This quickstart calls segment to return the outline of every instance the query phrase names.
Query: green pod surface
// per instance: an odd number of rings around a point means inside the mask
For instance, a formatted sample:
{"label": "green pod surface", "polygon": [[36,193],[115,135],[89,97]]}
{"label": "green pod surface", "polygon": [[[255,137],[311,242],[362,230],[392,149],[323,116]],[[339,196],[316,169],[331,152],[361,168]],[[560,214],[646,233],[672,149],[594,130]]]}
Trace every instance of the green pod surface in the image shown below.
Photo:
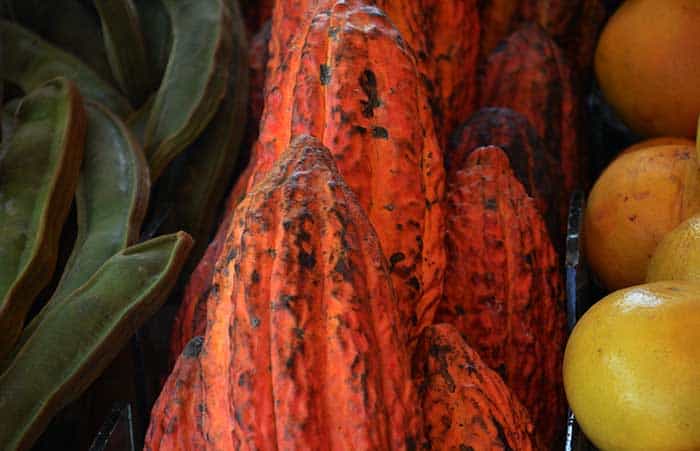
{"label": "green pod surface", "polygon": [[161,229],[161,233],[170,233],[180,229],[191,234],[196,242],[190,260],[198,261],[206,248],[216,220],[221,212],[219,206],[230,184],[230,180],[237,160],[246,122],[248,91],[248,75],[246,29],[236,1],[231,1],[233,44],[233,51],[227,90],[217,113],[204,131],[197,139],[183,154],[183,164],[172,165],[167,169],[166,176],[162,177],[163,185],[171,185],[175,190],[167,196],[172,207]]}
{"label": "green pod surface", "polygon": [[86,130],[86,119],[82,100],[74,83],[64,79],[55,79],[32,92],[20,102],[16,110],[17,125],[8,142],[4,142],[5,153],[0,166],[0,332],[0,360],[11,350],[20,334],[28,311],[35,298],[51,278],[56,263],[59,239],[63,224],[68,215],[78,179]]}
{"label": "green pod surface", "polygon": [[144,36],[149,62],[150,74],[152,86],[158,86],[163,76],[168,60],[172,43],[172,36],[170,20],[168,13],[161,0],[140,0],[135,3]]}
{"label": "green pod surface", "polygon": [[112,82],[112,75],[104,45],[100,39],[101,33],[99,21],[94,12],[77,0],[0,0],[0,8],[4,17],[23,26],[36,33],[54,45],[74,55],[97,72],[105,80]]}
{"label": "green pod surface", "polygon": [[140,105],[146,98],[151,88],[149,69],[144,37],[136,8],[132,0],[95,0],[95,5],[100,15],[107,57],[116,81],[134,105]]}
{"label": "green pod surface", "polygon": [[103,104],[121,117],[126,116],[131,110],[130,104],[115,88],[98,76],[95,72],[76,57],[48,43],[37,35],[21,26],[5,20],[0,20],[0,40],[3,44],[3,63],[0,67],[0,77],[18,85],[26,92],[30,92],[50,80],[57,77],[64,77],[74,82],[79,89],[82,96],[86,98]]}
{"label": "green pod surface", "polygon": [[141,226],[147,209],[150,190],[150,183],[147,164],[140,145],[122,121],[104,107],[94,103],[88,103],[86,107],[88,124],[82,165],[75,198],[76,202],[78,232],[72,252],[67,261],[61,278],[49,302],[25,328],[19,341],[19,346],[26,341],[46,315],[64,301],[68,295],[81,286],[113,255],[138,241]]}
{"label": "green pod surface", "polygon": [[172,24],[173,43],[165,73],[156,95],[145,133],[145,148],[153,180],[157,179],[172,160],[197,138],[215,114],[225,94],[232,55],[232,27],[230,10],[224,0],[163,0]]}
{"label": "green pod surface", "polygon": [[176,234],[162,236],[126,249],[110,258],[81,288],[75,291],[61,304],[49,312],[0,378],[0,445],[2,450],[26,450],[30,447],[52,418],[63,406],[80,395],[99,375],[126,343],[133,334],[160,306],[174,285],[192,244],[192,239],[184,231]]}

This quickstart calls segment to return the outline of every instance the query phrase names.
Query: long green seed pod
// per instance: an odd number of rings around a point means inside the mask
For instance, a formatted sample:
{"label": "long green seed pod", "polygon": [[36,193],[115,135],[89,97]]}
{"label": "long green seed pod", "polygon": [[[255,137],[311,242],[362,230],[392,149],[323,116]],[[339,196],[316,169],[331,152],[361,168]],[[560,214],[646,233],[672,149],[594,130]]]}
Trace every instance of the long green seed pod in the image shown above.
{"label": "long green seed pod", "polygon": [[113,78],[104,46],[100,38],[101,34],[99,19],[93,12],[78,0],[0,0],[0,13],[2,17],[12,21],[30,30],[55,46],[75,56],[90,67],[106,81],[112,82]]}
{"label": "long green seed pod", "polygon": [[191,238],[184,232],[160,237],[128,248],[109,259],[91,279],[56,308],[49,312],[0,378],[0,444],[3,450],[28,450],[51,419],[61,408],[81,394],[99,375],[136,331],[160,306],[175,283],[192,244]]}
{"label": "long green seed pod", "polygon": [[63,270],[62,276],[49,302],[25,328],[19,341],[19,346],[26,341],[46,315],[64,300],[68,295],[87,281],[107,259],[128,246],[137,242],[148,203],[150,184],[147,165],[140,146],[123,122],[105,108],[95,103],[88,103],[86,107],[88,124],[83,160],[75,197],[76,203],[78,230],[73,250]]}
{"label": "long green seed pod", "polygon": [[11,350],[19,336],[27,313],[34,299],[51,278],[56,263],[59,239],[63,224],[69,212],[76,186],[82,157],[86,126],[85,112],[81,98],[74,84],[64,79],[56,79],[32,92],[20,102],[16,112],[17,125],[6,147],[0,170],[0,332],[0,360]]}
{"label": "long green seed pod", "polygon": [[171,174],[168,169],[167,178],[173,177],[175,190],[168,196],[173,208],[160,231],[168,233],[178,230],[184,230],[191,234],[195,240],[195,246],[191,254],[191,260],[198,261],[207,246],[214,224],[220,212],[219,205],[227,189],[237,159],[246,121],[248,90],[248,74],[246,33],[243,21],[236,1],[231,1],[233,25],[233,54],[228,85],[225,97],[213,119],[201,135],[184,153],[184,161],[179,172]]}
{"label": "long green seed pod", "polygon": [[113,87],[98,76],[95,72],[79,59],[68,53],[50,44],[32,32],[14,23],[4,20],[0,20],[0,40],[3,44],[3,63],[0,67],[0,78],[8,80],[18,85],[26,92],[32,91],[53,78],[64,77],[74,82],[79,89],[82,96],[86,98],[103,104],[122,118],[131,113],[131,107],[125,98]]}
{"label": "long green seed pod", "polygon": [[102,25],[104,40],[108,58],[114,76],[123,92],[126,92],[133,105],[140,105],[145,100],[151,88],[151,81],[144,37],[136,8],[132,0],[95,0],[95,5],[99,13]]}
{"label": "long green seed pod", "polygon": [[145,133],[145,146],[153,180],[157,179],[169,163],[199,136],[215,114],[225,94],[232,54],[231,14],[225,0],[162,0],[172,20],[173,44],[164,76],[157,93]]}

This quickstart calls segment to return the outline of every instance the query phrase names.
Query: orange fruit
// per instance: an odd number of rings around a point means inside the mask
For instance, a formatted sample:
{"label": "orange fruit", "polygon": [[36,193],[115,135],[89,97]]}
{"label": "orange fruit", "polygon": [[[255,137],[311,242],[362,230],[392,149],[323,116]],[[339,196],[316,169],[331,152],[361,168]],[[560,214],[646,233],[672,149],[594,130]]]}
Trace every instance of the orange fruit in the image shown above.
{"label": "orange fruit", "polygon": [[686,219],[700,211],[700,173],[696,159],[696,148],[679,145],[668,145],[641,149],[621,155],[606,168],[594,185],[589,196],[584,217],[583,238],[585,256],[591,268],[605,286],[610,289],[617,289],[645,282],[648,263],[657,245],[665,235]]}
{"label": "orange fruit", "polygon": [[594,64],[596,75],[605,98],[630,128],[642,136],[660,136],[665,135],[694,137],[700,108],[700,40],[697,35],[700,28],[700,0],[628,0],[618,9],[605,26],[597,46]]}

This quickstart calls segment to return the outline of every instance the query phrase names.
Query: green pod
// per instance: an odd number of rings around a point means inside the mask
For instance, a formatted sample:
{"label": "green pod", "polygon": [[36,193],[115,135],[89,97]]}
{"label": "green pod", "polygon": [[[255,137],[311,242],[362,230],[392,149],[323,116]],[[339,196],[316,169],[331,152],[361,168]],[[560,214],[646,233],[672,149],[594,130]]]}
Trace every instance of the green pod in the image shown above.
{"label": "green pod", "polygon": [[158,86],[162,78],[169,58],[172,42],[172,36],[170,20],[168,13],[161,0],[138,0],[135,5],[137,9],[145,40],[149,62],[150,74],[152,86]]}
{"label": "green pod", "polygon": [[54,415],[65,405],[79,396],[99,375],[126,343],[133,334],[161,305],[174,285],[192,244],[192,239],[184,231],[176,234],[162,236],[126,249],[110,258],[82,287],[75,291],[55,309],[49,312],[0,378],[0,443],[3,450],[28,450]]}
{"label": "green pod", "polygon": [[36,33],[54,45],[74,55],[97,72],[106,81],[112,82],[112,75],[104,46],[100,38],[101,34],[99,20],[94,12],[77,0],[0,0],[2,16]]}
{"label": "green pod", "polygon": [[139,109],[134,112],[127,118],[126,123],[133,134],[142,145],[144,142],[146,125],[152,109],[153,108],[154,96],[151,96]]}
{"label": "green pod", "polygon": [[83,97],[103,104],[122,118],[131,113],[131,107],[126,99],[113,87],[102,79],[90,68],[77,58],[50,44],[42,39],[37,35],[21,26],[5,20],[0,20],[0,40],[3,44],[3,63],[0,67],[0,77],[18,85],[26,92],[32,91],[49,80],[58,77],[64,77],[69,79],[77,85]]}
{"label": "green pod", "polygon": [[172,160],[197,138],[215,114],[225,94],[232,55],[231,15],[227,4],[222,0],[163,0],[172,24],[173,43],[165,73],[156,95],[145,133],[145,148],[153,180],[157,179]]}
{"label": "green pod", "polygon": [[27,326],[22,333],[18,346],[25,342],[48,313],[62,303],[67,296],[86,282],[100,267],[105,261],[118,252],[138,241],[141,227],[147,208],[150,189],[148,167],[140,145],[122,121],[104,107],[94,103],[87,103],[86,108],[88,124],[82,165],[75,197],[76,203],[78,232],[72,252],[67,261],[61,278],[49,302]]}
{"label": "green pod", "polygon": [[231,1],[233,43],[232,60],[226,94],[215,116],[201,135],[182,155],[183,161],[169,166],[159,185],[159,191],[167,191],[166,186],[172,187],[172,192],[168,193],[167,200],[171,206],[168,216],[161,229],[164,234],[179,230],[185,230],[193,236],[196,244],[190,256],[193,261],[198,261],[205,249],[220,211],[219,205],[227,190],[237,159],[246,121],[248,92],[247,44],[245,27],[236,1]]}
{"label": "green pod", "polygon": [[0,359],[10,351],[20,334],[27,313],[37,295],[50,280],[56,263],[60,233],[69,212],[77,183],[86,131],[86,119],[83,104],[77,89],[73,83],[64,79],[55,79],[32,92],[20,102],[16,112],[17,125],[9,140],[2,145],[6,147],[0,170],[0,331]]}
{"label": "green pod", "polygon": [[95,5],[99,13],[102,26],[105,45],[109,62],[115,79],[134,105],[140,105],[146,98],[152,87],[150,77],[144,37],[136,8],[132,0],[95,0]]}

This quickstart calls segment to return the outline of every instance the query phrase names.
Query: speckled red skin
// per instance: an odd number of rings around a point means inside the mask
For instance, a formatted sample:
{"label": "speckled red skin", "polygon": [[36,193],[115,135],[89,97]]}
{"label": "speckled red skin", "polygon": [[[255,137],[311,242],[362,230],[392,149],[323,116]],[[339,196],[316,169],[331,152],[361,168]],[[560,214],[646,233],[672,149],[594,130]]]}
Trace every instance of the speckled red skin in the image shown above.
{"label": "speckled red skin", "polygon": [[450,135],[458,124],[466,120],[475,109],[476,101],[477,74],[481,25],[477,0],[377,0],[376,4],[386,12],[417,56],[419,69],[423,74],[428,91],[440,143],[444,149]]}
{"label": "speckled red skin", "polygon": [[[278,2],[273,19],[265,102],[258,142],[254,146],[251,162],[241,176],[229,201],[229,206],[260,178],[265,176],[293,133],[316,135],[331,151],[341,172],[367,212],[389,261],[394,285],[400,300],[402,318],[411,325],[411,341],[425,325],[430,324],[442,293],[445,262],[443,201],[444,197],[444,165],[425,91],[412,52],[381,10],[358,1],[334,1],[332,8],[326,3],[307,3],[307,9],[317,5],[318,14],[313,17],[294,15],[305,9],[286,10],[289,2]],[[204,330],[195,313],[206,311],[201,302],[210,286],[212,264],[221,234],[208,251],[187,288],[172,340],[173,352],[177,355],[189,338]],[[275,22],[306,29],[293,35],[277,30]],[[289,42],[285,52],[275,53],[281,42]]]}
{"label": "speckled red skin", "polygon": [[445,156],[448,179],[454,174],[452,167],[458,170],[464,166],[470,154],[479,147],[493,145],[502,149],[507,155],[516,176],[526,189],[527,193],[534,199],[539,212],[546,222],[553,243],[563,243],[566,218],[562,213],[566,214],[568,209],[568,200],[557,187],[562,181],[561,169],[556,156],[547,151],[536,131],[524,116],[508,108],[483,108],[475,113],[454,132]]}
{"label": "speckled red skin", "polygon": [[413,357],[413,369],[424,414],[428,449],[457,451],[468,450],[501,450],[536,451],[533,425],[526,410],[497,373],[489,368],[452,325],[443,323],[424,328]]}
{"label": "speckled red skin", "polygon": [[453,324],[490,367],[496,370],[531,414],[540,442],[556,447],[561,447],[566,405],[562,386],[561,365],[566,338],[563,284],[557,257],[535,203],[515,176],[503,151],[495,147],[485,147],[472,152],[463,167],[451,174],[447,199],[447,235],[448,263],[445,282],[445,297],[439,308],[435,321]]}
{"label": "speckled red skin", "polygon": [[[202,449],[212,450],[341,449],[372,450],[416,449],[423,443],[422,418],[416,390],[411,380],[409,356],[404,343],[407,330],[399,318],[398,304],[378,239],[361,206],[339,174],[330,154],[315,138],[299,137],[237,207],[216,270],[207,308],[208,322],[203,345],[194,369],[183,353],[153,410],[146,446],[147,451],[183,449],[181,444],[205,444]],[[177,380],[187,380],[199,381],[189,394]],[[177,424],[186,418],[186,426]]]}
{"label": "speckled red skin", "polygon": [[431,322],[437,304],[442,294],[442,281],[445,263],[443,202],[444,192],[444,166],[423,84],[412,53],[401,36],[381,10],[358,1],[335,1],[329,8],[320,8],[305,31],[299,47],[289,52],[286,65],[270,66],[272,84],[268,85],[265,108],[250,184],[266,173],[291,135],[304,133],[318,137],[331,151],[342,174],[366,211],[378,235],[385,254],[389,260],[392,279],[399,298],[402,317],[412,326],[411,337],[415,337],[422,326]]}
{"label": "speckled red skin", "polygon": [[585,164],[582,160],[580,129],[580,105],[573,73],[557,44],[538,25],[530,24],[524,26],[510,36],[488,59],[481,83],[480,103],[482,107],[508,107],[525,116],[533,126],[551,154],[558,158],[563,176],[563,190],[567,199],[573,190],[584,185],[584,172]]}

